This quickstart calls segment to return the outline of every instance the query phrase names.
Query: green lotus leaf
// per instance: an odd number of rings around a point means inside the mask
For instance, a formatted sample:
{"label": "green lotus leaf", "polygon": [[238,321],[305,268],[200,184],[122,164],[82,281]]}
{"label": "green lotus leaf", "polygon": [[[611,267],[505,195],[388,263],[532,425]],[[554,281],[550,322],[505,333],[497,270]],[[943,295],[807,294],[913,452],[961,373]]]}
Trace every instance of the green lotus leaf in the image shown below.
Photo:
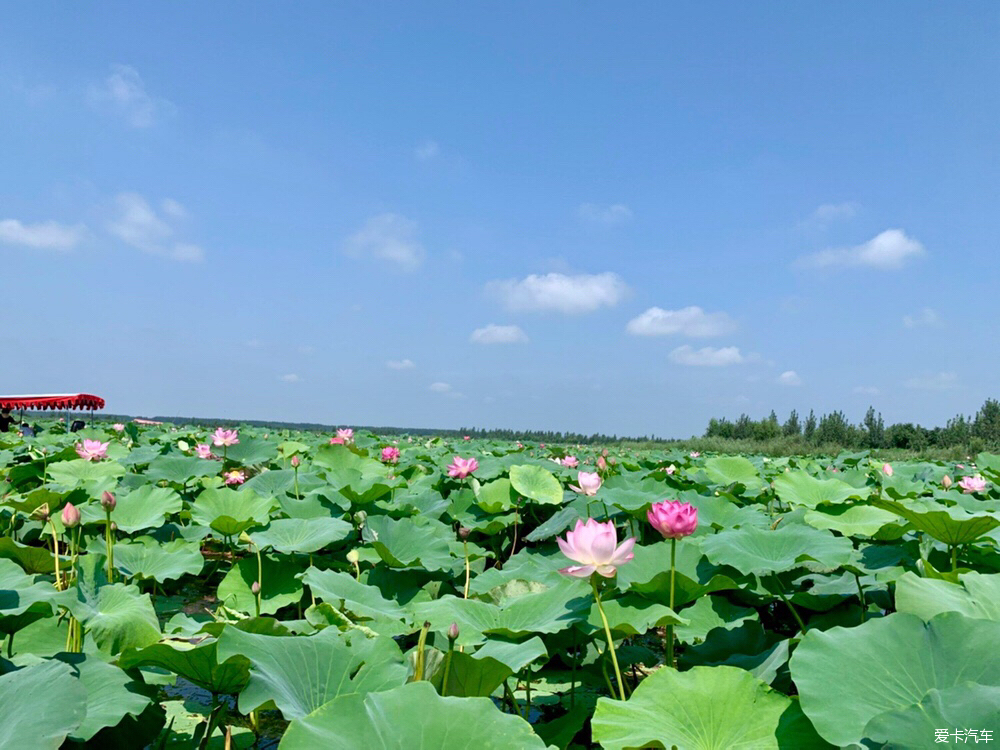
{"label": "green lotus leaf", "polygon": [[865,736],[876,742],[887,743],[887,747],[904,748],[932,747],[942,728],[947,733],[949,743],[979,743],[982,729],[988,732],[993,740],[1000,729],[1000,687],[971,684],[963,684],[941,690],[933,689],[917,704],[878,715],[869,722],[864,731]]}
{"label": "green lotus leaf", "polygon": [[[290,469],[276,470],[264,471],[248,480],[243,486],[245,491],[250,490],[263,497],[279,498],[283,497],[294,489],[295,471]],[[303,488],[300,483],[300,490]]]}
{"label": "green lotus leaf", "polygon": [[[703,553],[700,539],[689,538],[678,541],[676,552],[675,605],[679,607],[707,593],[740,588],[730,575],[735,575],[736,571],[726,571],[708,560]],[[650,545],[635,545],[634,550],[634,559],[617,570],[619,588],[631,590],[656,601],[669,601],[670,579],[670,542],[663,541]]]}
{"label": "green lotus leaf", "polygon": [[218,533],[227,536],[234,536],[254,526],[267,524],[274,501],[270,498],[260,497],[251,490],[240,492],[227,488],[210,488],[201,492],[191,507],[192,520],[205,526],[209,526]]}
{"label": "green lotus leaf", "polygon": [[477,503],[486,513],[496,513],[508,511],[516,505],[517,495],[513,490],[511,479],[501,478],[481,485],[477,479],[473,481]]}
{"label": "green lotus leaf", "polygon": [[736,483],[743,485],[749,494],[757,494],[763,487],[763,482],[756,467],[747,459],[741,456],[723,456],[708,458],[704,464],[704,470],[708,477],[715,483],[727,486]]}
{"label": "green lotus leaf", "polygon": [[709,632],[717,628],[731,629],[740,627],[745,621],[758,619],[755,610],[734,605],[722,596],[704,596],[697,600],[694,605],[681,611],[680,615],[688,620],[687,624],[678,625],[674,631],[679,641],[687,644],[705,640]]}
{"label": "green lotus leaf", "polygon": [[80,680],[76,679],[70,666],[59,661],[51,660],[0,675],[0,704],[3,708],[3,729],[0,733],[0,750],[57,750],[71,733],[77,731],[85,719],[87,710],[87,692]]}
{"label": "green lotus leaf", "polygon": [[311,566],[302,576],[302,582],[310,588],[315,597],[330,604],[339,610],[346,610],[354,620],[362,619],[367,620],[400,622],[409,619],[409,613],[396,602],[383,597],[377,587],[360,583],[348,574],[329,570],[323,572]]}
{"label": "green lotus leaf", "polygon": [[[116,493],[116,506],[112,514],[112,519],[120,531],[130,534],[147,529],[154,529],[162,526],[166,517],[180,512],[184,506],[177,491],[148,484],[126,493]],[[106,519],[106,512],[100,504],[91,501],[81,509],[83,523],[104,523]]]}
{"label": "green lotus leaf", "polygon": [[510,468],[510,482],[513,490],[528,499],[541,504],[550,504],[557,505],[562,503],[564,492],[562,485],[551,472],[544,468],[534,465],[515,465]]}
{"label": "green lotus leaf", "polygon": [[662,668],[642,681],[626,702],[600,697],[591,724],[593,737],[606,750],[623,750],[627,748],[670,747],[680,750],[796,750],[828,747],[817,736],[793,700],[773,690],[744,670],[732,667],[697,667],[685,672]]}
{"label": "green lotus leaf", "polygon": [[950,611],[959,612],[967,617],[1000,622],[1000,574],[985,575],[975,572],[960,574],[958,584],[942,580],[918,577],[910,571],[897,578],[895,591],[897,611],[916,615],[926,621],[943,612]]}
{"label": "green lotus leaf", "polygon": [[450,568],[455,561],[450,552],[450,543],[454,537],[452,530],[438,521],[424,518],[406,518],[395,520],[385,516],[369,516],[364,531],[364,539],[370,542],[381,558],[390,567],[399,568],[419,566],[431,571]]}
{"label": "green lotus leaf", "polygon": [[702,548],[707,558],[715,564],[731,566],[745,573],[760,575],[791,570],[802,565],[810,567],[831,570],[847,563],[851,558],[853,546],[850,540],[830,533],[798,525],[783,525],[775,530],[747,527],[725,531],[703,538]]}
{"label": "green lotus leaf", "polygon": [[[441,695],[463,697],[487,697],[493,694],[507,678],[513,674],[513,670],[507,665],[491,657],[485,656],[478,657],[455,650],[450,653],[444,654],[435,672],[430,681]],[[445,686],[443,679],[447,668],[448,680]]]}
{"label": "green lotus leaf", "polygon": [[58,461],[47,465],[47,472],[53,487],[63,491],[70,491],[80,487],[84,489],[92,496],[100,496],[103,491],[112,490],[116,487],[119,479],[125,475],[126,469],[115,460],[90,461],[78,458],[68,461]]}
{"label": "green lotus leaf", "polygon": [[53,611],[52,601],[56,591],[50,583],[36,582],[33,576],[25,574],[21,567],[11,560],[0,558],[0,633],[9,635],[16,632],[36,620],[52,615]]}
{"label": "green lotus leaf", "polygon": [[491,638],[471,655],[475,658],[489,658],[500,662],[510,668],[512,673],[518,672],[529,664],[537,660],[548,656],[548,652],[541,638],[536,636],[524,641],[517,642]]}
{"label": "green lotus leaf", "polygon": [[898,521],[898,516],[894,513],[871,506],[865,505],[841,506],[808,511],[804,517],[804,522],[815,529],[835,531],[845,536],[873,537],[885,526]]}
{"label": "green lotus leaf", "polygon": [[298,553],[307,554],[317,552],[323,548],[345,539],[355,531],[353,525],[341,519],[327,517],[323,518],[300,519],[294,518],[273,520],[264,528],[249,534],[254,544],[261,548],[269,547],[279,552],[287,554]]}
{"label": "green lotus leaf", "polygon": [[385,690],[404,684],[408,675],[400,649],[391,638],[382,637],[371,639],[356,631],[341,633],[333,628],[327,628],[312,636],[280,637],[250,634],[228,627],[219,637],[219,659],[240,655],[251,661],[250,679],[239,698],[240,711],[246,713],[272,700],[286,719],[301,718],[341,695]]}
{"label": "green lotus leaf", "polygon": [[775,491],[782,502],[791,505],[802,506],[813,509],[820,505],[835,505],[845,503],[849,498],[867,496],[867,490],[860,490],[841,480],[832,478],[816,478],[803,471],[791,471],[777,475],[773,481]]}
{"label": "green lotus leaf", "polygon": [[[240,437],[240,442],[227,448],[225,453],[226,459],[247,466],[264,464],[276,458],[278,454],[278,446],[275,441],[244,435]],[[217,454],[221,454],[221,449],[214,449]]]}
{"label": "green lotus leaf", "polygon": [[118,659],[119,666],[128,669],[141,666],[153,666],[168,670],[204,689],[216,694],[238,694],[245,686],[249,678],[249,660],[240,656],[234,656],[220,663],[217,653],[217,641],[213,638],[207,638],[198,643],[189,639],[168,640],[151,645],[140,650],[128,649]]}
{"label": "green lotus leaf", "polygon": [[909,506],[897,501],[884,498],[871,498],[870,503],[874,506],[892,512],[908,520],[915,528],[948,545],[955,546],[970,543],[1000,526],[1000,517],[987,513],[972,514],[958,508]]}
{"label": "green lotus leaf", "polygon": [[[652,628],[668,625],[688,624],[688,620],[678,614],[667,606],[644,598],[636,594],[626,594],[618,598],[603,600],[602,605],[607,619],[613,633],[626,637],[643,635]],[[596,602],[590,612],[587,622],[589,632],[603,632],[603,624]]]}
{"label": "green lotus leaf", "polygon": [[139,576],[143,578],[155,580],[160,583],[181,578],[184,574],[196,575],[200,573],[204,565],[204,558],[199,544],[180,539],[162,543],[152,537],[144,536],[129,542],[122,542],[114,544],[114,559],[115,567],[129,577]]}
{"label": "green lotus leaf", "polygon": [[165,481],[183,486],[200,477],[218,475],[222,469],[221,464],[217,461],[190,456],[172,454],[156,457],[150,464],[145,474],[148,481],[155,482]]}
{"label": "green lotus leaf", "polygon": [[216,595],[220,602],[229,608],[251,614],[256,612],[256,596],[252,590],[254,582],[260,581],[260,614],[273,614],[283,607],[299,602],[302,596],[303,587],[298,575],[304,570],[293,558],[276,558],[269,555],[261,555],[259,572],[257,555],[252,555],[244,558],[234,565],[219,584]]}
{"label": "green lotus leaf", "polygon": [[902,710],[920,704],[932,690],[944,691],[964,683],[1000,687],[1000,652],[994,647],[1000,640],[1000,623],[968,618],[956,612],[946,612],[925,623],[914,615],[897,613],[851,628],[835,627],[828,631],[811,630],[805,634],[790,661],[791,675],[799,691],[802,708],[823,738],[838,746],[852,745],[865,739],[868,722],[884,713]]}
{"label": "green lotus leaf", "polygon": [[347,695],[330,702],[308,716],[292,721],[279,745],[279,750],[314,750],[318,748],[364,748],[368,750],[510,750],[544,750],[545,744],[533,732],[530,725],[521,718],[501,712],[489,698],[460,698],[440,696],[429,682],[420,681],[387,691]]}

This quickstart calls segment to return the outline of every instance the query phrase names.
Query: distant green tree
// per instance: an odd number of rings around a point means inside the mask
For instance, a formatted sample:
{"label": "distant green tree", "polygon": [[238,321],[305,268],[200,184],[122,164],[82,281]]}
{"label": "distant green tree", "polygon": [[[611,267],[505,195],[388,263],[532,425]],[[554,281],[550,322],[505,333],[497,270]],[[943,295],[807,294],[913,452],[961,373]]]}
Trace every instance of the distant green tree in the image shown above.
{"label": "distant green tree", "polygon": [[804,425],[803,431],[803,435],[807,441],[814,442],[815,434],[817,427],[817,420],[813,411],[811,409]]}
{"label": "distant green tree", "polygon": [[1000,443],[1000,401],[988,398],[977,414],[972,426],[972,432],[974,436],[979,438],[989,445],[995,445]]}
{"label": "distant green tree", "polygon": [[880,412],[877,416],[874,408],[870,406],[867,411],[862,424],[865,432],[864,439],[864,447],[872,449],[876,449],[884,447],[885,443],[885,429],[883,420]]}
{"label": "distant green tree", "polygon": [[786,436],[796,436],[801,434],[802,427],[801,427],[797,411],[793,409],[782,428],[782,434]]}

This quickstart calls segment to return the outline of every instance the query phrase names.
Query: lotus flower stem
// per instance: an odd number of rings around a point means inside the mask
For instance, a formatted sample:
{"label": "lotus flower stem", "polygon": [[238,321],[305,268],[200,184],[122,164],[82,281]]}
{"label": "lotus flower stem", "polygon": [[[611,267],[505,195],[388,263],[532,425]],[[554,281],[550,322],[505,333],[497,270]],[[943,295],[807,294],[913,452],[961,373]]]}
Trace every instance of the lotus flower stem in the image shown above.
{"label": "lotus flower stem", "polygon": [[442,681],[441,693],[442,697],[447,695],[447,690],[448,680],[454,647],[454,642],[449,642],[449,649],[445,659],[445,663]]}
{"label": "lotus flower stem", "polygon": [[60,574],[60,559],[58,537],[55,525],[54,520],[50,518],[50,523],[53,545],[55,565],[55,586],[57,590],[63,590]]}
{"label": "lotus flower stem", "polygon": [[866,620],[866,603],[862,586],[860,580],[860,576],[855,573],[855,578],[857,586],[861,608],[861,624],[864,624]]}
{"label": "lotus flower stem", "polygon": [[609,623],[603,609],[597,584],[596,574],[592,574],[591,579],[592,587],[599,613],[603,623],[608,644],[608,649],[611,655],[613,665],[618,683],[620,699],[626,700],[624,685],[616,656],[613,639]]}
{"label": "lotus flower stem", "polygon": [[952,572],[956,571],[958,565],[957,556],[957,552],[958,548],[957,545],[952,545],[950,550],[951,554],[951,568]]}
{"label": "lotus flower stem", "polygon": [[518,529],[519,511],[515,509],[515,516],[513,532],[513,539],[511,548],[508,554],[508,560],[513,556],[516,549],[518,538]]}
{"label": "lotus flower stem", "polygon": [[776,573],[774,576],[778,591],[778,595],[789,610],[798,624],[803,634],[807,632],[807,627],[795,608],[785,595]]}
{"label": "lotus flower stem", "polygon": [[7,641],[7,658],[9,659],[13,657],[13,652],[14,632],[9,633]]}
{"label": "lotus flower stem", "polygon": [[418,641],[414,675],[414,682],[423,680],[424,676],[425,658],[425,647],[427,635],[430,627],[430,622],[425,621],[419,635]]}
{"label": "lotus flower stem", "polygon": [[109,583],[113,583],[114,579],[113,570],[114,572],[113,551],[112,529],[111,512],[109,508],[106,512],[106,538],[107,560],[107,576]]}
{"label": "lotus flower stem", "polygon": [[577,633],[575,628],[573,628],[572,632],[571,671],[570,709],[574,708],[575,704],[575,695],[576,671],[578,658],[577,647]]}
{"label": "lotus flower stem", "polygon": [[260,617],[261,604],[262,598],[262,559],[259,546],[255,544],[254,546],[256,553],[258,567],[257,586],[257,591],[255,596],[256,612],[256,616]]}
{"label": "lotus flower stem", "polygon": [[503,684],[505,695],[509,702],[514,713],[523,718],[522,714],[515,698],[506,680],[504,680]]}
{"label": "lotus flower stem", "polygon": [[300,497],[298,477],[298,467],[297,463],[293,466],[294,472],[294,488],[296,500],[299,501]]}
{"label": "lotus flower stem", "polygon": [[[676,546],[677,538],[671,538],[671,564],[670,587],[670,596],[669,605],[671,610],[674,611],[675,603]],[[672,622],[666,626],[665,631],[667,643],[666,663],[670,668],[675,668],[674,653],[674,630]]]}
{"label": "lotus flower stem", "polygon": [[526,708],[525,712],[527,717],[530,717],[531,711],[531,679],[530,666],[525,668],[525,680]]}
{"label": "lotus flower stem", "polygon": [[463,593],[463,598],[468,600],[469,591],[471,570],[470,565],[470,561],[467,540],[463,540],[464,555],[465,563],[465,579]]}

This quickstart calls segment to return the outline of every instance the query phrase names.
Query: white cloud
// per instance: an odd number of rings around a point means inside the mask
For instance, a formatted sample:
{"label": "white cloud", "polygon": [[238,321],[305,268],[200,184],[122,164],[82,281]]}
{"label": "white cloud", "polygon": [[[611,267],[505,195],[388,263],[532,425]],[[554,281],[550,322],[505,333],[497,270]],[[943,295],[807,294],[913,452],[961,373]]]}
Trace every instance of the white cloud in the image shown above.
{"label": "white cloud", "polygon": [[90,86],[89,99],[93,105],[109,108],[124,117],[132,127],[141,128],[151,127],[162,115],[172,113],[175,108],[172,103],[164,99],[154,97],[147,93],[144,82],[136,69],[125,65],[115,65],[110,75],[101,84]]}
{"label": "white cloud", "polygon": [[63,225],[53,221],[43,222],[32,224],[25,224],[15,219],[0,220],[0,244],[20,246],[38,249],[69,251],[75,248],[86,235],[86,227],[82,225]]}
{"label": "white cloud", "polygon": [[308,345],[302,345],[297,348],[298,354],[309,356],[315,354],[317,350],[316,346]]}
{"label": "white cloud", "polygon": [[803,226],[823,229],[835,222],[854,218],[860,206],[854,202],[821,204],[810,216],[802,222]]}
{"label": "white cloud", "polygon": [[864,244],[849,248],[837,248],[824,250],[817,253],[800,257],[796,263],[800,267],[823,269],[834,269],[854,267],[866,267],[885,271],[901,269],[908,260],[927,254],[924,246],[918,241],[909,237],[901,229],[888,229]]}
{"label": "white cloud", "polygon": [[517,325],[506,325],[488,324],[487,326],[474,330],[470,337],[471,343],[484,344],[511,344],[528,342],[528,338],[524,331]]}
{"label": "white cloud", "polygon": [[725,312],[707,313],[699,306],[691,306],[676,310],[666,310],[653,306],[629,322],[626,329],[629,334],[640,336],[659,336],[677,334],[692,337],[709,337],[722,335],[735,331],[736,324]]}
{"label": "white cloud", "polygon": [[107,230],[126,244],[143,252],[185,262],[198,262],[204,259],[204,251],[200,246],[188,243],[174,241],[175,225],[167,219],[176,219],[179,214],[185,213],[183,207],[175,201],[171,200],[165,203],[167,217],[161,216],[140,194],[128,192],[119,194],[116,198],[117,217],[107,223]]}
{"label": "white cloud", "polygon": [[578,206],[577,213],[580,218],[587,222],[609,226],[625,223],[633,218],[633,213],[629,207],[623,204],[602,205],[590,203],[585,203]]}
{"label": "white cloud", "polygon": [[954,389],[958,383],[958,375],[954,372],[941,372],[934,374],[929,374],[913,377],[903,382],[904,386],[911,389],[940,391]]}
{"label": "white cloud", "polygon": [[386,364],[389,369],[398,370],[405,370],[412,369],[416,367],[415,363],[409,359],[404,359],[400,360],[389,360]]}
{"label": "white cloud", "polygon": [[414,151],[415,158],[420,161],[428,161],[434,158],[440,154],[440,147],[438,143],[432,140],[426,140],[416,147]]}
{"label": "white cloud", "polygon": [[591,312],[603,307],[613,307],[621,301],[628,291],[627,285],[616,273],[608,273],[567,275],[562,273],[534,274],[520,280],[515,279],[492,281],[487,286],[487,292],[499,298],[510,311],[556,311],[568,314],[577,314]]}
{"label": "white cloud", "polygon": [[161,203],[161,209],[169,217],[180,220],[187,217],[187,210],[177,201],[166,197]]}
{"label": "white cloud", "polygon": [[852,389],[852,393],[863,395],[879,395],[881,390],[876,387],[872,386],[857,386]]}
{"label": "white cloud", "polygon": [[412,271],[421,265],[425,256],[425,248],[415,239],[419,229],[417,223],[399,215],[391,213],[385,213],[370,218],[363,227],[347,239],[344,246],[345,252],[354,257],[370,256],[389,263],[405,271]]}
{"label": "white cloud", "polygon": [[280,380],[287,383],[297,383],[301,381],[301,379],[299,375],[292,373],[280,376]]}
{"label": "white cloud", "polygon": [[904,316],[902,320],[904,326],[908,328],[923,327],[932,327],[937,328],[943,325],[939,315],[933,308],[925,307],[917,314]]}
{"label": "white cloud", "polygon": [[706,347],[697,350],[689,345],[683,345],[672,350],[669,355],[670,360],[678,364],[689,366],[723,366],[739,364],[745,361],[737,347],[724,347],[720,348]]}
{"label": "white cloud", "polygon": [[801,377],[794,371],[789,370],[782,373],[778,377],[776,382],[781,385],[786,386],[799,386],[803,383]]}
{"label": "white cloud", "polygon": [[452,392],[452,387],[450,384],[442,382],[434,382],[428,387],[432,392],[441,393],[448,393]]}

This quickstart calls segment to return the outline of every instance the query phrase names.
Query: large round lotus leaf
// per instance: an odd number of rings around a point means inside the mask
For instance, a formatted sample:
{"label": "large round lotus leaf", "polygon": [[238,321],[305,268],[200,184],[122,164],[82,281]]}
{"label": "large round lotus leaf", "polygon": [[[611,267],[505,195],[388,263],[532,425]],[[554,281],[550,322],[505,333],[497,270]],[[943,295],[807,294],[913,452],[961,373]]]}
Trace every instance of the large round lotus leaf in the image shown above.
{"label": "large round lotus leaf", "polygon": [[86,489],[93,496],[100,496],[103,491],[114,489],[121,477],[125,475],[126,471],[124,467],[115,460],[91,461],[77,458],[69,461],[61,461],[48,464],[47,471],[53,487],[60,490],[69,491],[79,487]]}
{"label": "large round lotus leaf", "polygon": [[132,678],[121,669],[91,655],[64,653],[59,655],[58,659],[71,665],[86,691],[87,701],[86,715],[82,724],[70,734],[71,738],[83,741],[89,740],[102,729],[116,726],[127,716],[138,716],[151,704],[151,699],[142,692],[146,687]]}
{"label": "large round lotus leaf", "polygon": [[210,488],[201,492],[191,507],[192,520],[205,526],[209,526],[218,533],[227,536],[234,536],[255,525],[265,525],[268,521],[273,502],[272,498],[264,498],[249,490],[241,492],[226,488]]}
{"label": "large round lotus leaf", "polygon": [[[602,606],[612,632],[617,636],[641,636],[654,627],[669,625],[687,624],[688,620],[663,604],[646,599],[635,594],[629,593],[617,598],[604,600]],[[603,623],[596,602],[591,609],[585,630],[592,632],[603,632]]]}
{"label": "large round lotus leaf", "polygon": [[[740,588],[731,577],[736,571],[725,571],[714,565],[703,554],[700,539],[689,538],[678,541],[676,550],[675,605],[681,606],[707,593]],[[663,541],[648,545],[636,545],[633,550],[634,559],[620,568],[617,575],[619,587],[637,592],[660,601],[669,601],[670,579],[670,542]]]}
{"label": "large round lotus leaf", "polygon": [[844,506],[826,508],[822,510],[811,510],[804,515],[804,522],[815,529],[836,531],[845,536],[853,536],[872,537],[883,527],[898,520],[896,514],[874,507],[866,505]]}
{"label": "large round lotus leaf", "polygon": [[816,478],[803,471],[790,471],[774,477],[773,484],[779,499],[786,504],[804,506],[812,509],[822,504],[842,504],[849,498],[867,495],[867,490],[860,490],[838,479],[829,478],[823,479]]}
{"label": "large round lotus leaf", "polygon": [[942,728],[948,732],[948,743],[978,744],[981,737],[990,736],[990,741],[995,740],[1000,729],[1000,687],[969,684],[964,684],[942,690],[932,689],[919,704],[881,714],[870,721],[865,730],[865,736],[893,748],[913,748],[932,747],[931,741]]}
{"label": "large round lotus leaf", "polygon": [[119,666],[128,669],[139,666],[153,666],[168,670],[204,689],[216,694],[236,694],[245,686],[249,678],[249,662],[246,658],[234,657],[220,663],[217,657],[217,640],[210,639],[194,645],[187,639],[153,644],[140,650],[128,649],[118,659]]}
{"label": "large round lotus leaf", "polygon": [[[180,512],[183,506],[181,498],[174,490],[147,484],[126,494],[119,493],[116,497],[116,506],[112,514],[112,519],[120,531],[130,534],[146,529],[157,528],[163,525],[165,517]],[[85,523],[104,523],[106,519],[106,512],[100,504],[92,502],[82,508],[82,518]]]}
{"label": "large round lotus leaf", "polygon": [[548,652],[542,639],[536,636],[524,641],[511,641],[495,639],[489,640],[471,655],[476,659],[487,658],[493,659],[508,666],[512,672],[518,672],[527,665],[541,658],[548,656]]}
{"label": "large round lotus leaf", "polygon": [[318,748],[363,748],[367,750],[526,750],[544,750],[545,743],[534,734],[530,725],[519,717],[501,712],[489,698],[457,698],[440,696],[429,682],[420,681],[387,691],[348,695],[330,702],[308,716],[292,721],[279,745],[279,750],[314,750]]}
{"label": "large round lotus leaf", "polygon": [[129,647],[140,648],[158,641],[160,637],[159,622],[149,594],[141,594],[137,586],[120,583],[108,584],[104,571],[105,556],[94,553],[90,553],[79,558],[77,565],[77,586],[60,593],[57,598],[83,625],[87,636],[104,652],[114,655]]}
{"label": "large round lotus leaf", "polygon": [[667,668],[658,670],[641,682],[627,702],[600,697],[591,724],[593,738],[607,750],[623,750],[627,748],[666,747],[679,750],[793,750],[825,748],[825,744],[818,737],[793,700],[773,690],[744,670],[732,667],[696,667],[683,673]]}
{"label": "large round lotus leaf", "polygon": [[663,499],[665,489],[662,483],[649,479],[639,482],[635,480],[635,475],[619,475],[610,477],[601,487],[600,499],[610,506],[618,507],[627,512],[639,511],[648,508],[651,504]]}
{"label": "large round lotus leaf", "polygon": [[300,519],[293,518],[274,520],[265,528],[254,532],[249,536],[260,549],[270,547],[279,552],[287,554],[296,553],[314,553],[334,543],[345,539],[355,530],[351,524],[341,519],[328,517],[324,518]]}
{"label": "large round lotus leaf", "polygon": [[400,649],[390,637],[370,639],[357,631],[341,633],[334,628],[327,628],[312,636],[278,637],[246,633],[234,628],[226,628],[218,638],[219,659],[242,655],[251,661],[250,680],[238,699],[240,712],[247,713],[272,700],[286,719],[301,718],[341,695],[386,690],[404,684],[408,676]]}
{"label": "large round lotus leaf", "polygon": [[506,478],[502,478],[481,485],[477,480],[473,480],[473,485],[475,489],[476,501],[480,508],[489,513],[505,512],[514,507],[518,496],[513,492],[511,481]]}
{"label": "large round lotus leaf", "polygon": [[[261,562],[260,592],[261,596],[260,614],[274,614],[282,607],[298,602],[301,598],[303,590],[302,582],[297,577],[304,569],[292,558],[276,559],[267,555],[262,555]],[[219,585],[216,595],[220,602],[229,608],[251,614],[256,612],[256,597],[252,591],[253,583],[259,581],[258,561],[255,554],[241,560],[228,572]]]}
{"label": "large round lotus leaf", "polygon": [[27,575],[19,565],[7,559],[0,558],[0,633],[8,634],[13,633],[34,621],[52,615],[52,601],[55,590],[51,584],[42,582],[35,583],[33,576]]}
{"label": "large round lotus leaf", "polygon": [[[450,655],[444,653],[431,679],[432,683],[442,695],[461,697],[488,697],[494,693],[506,679],[512,675],[513,671],[509,666],[491,657],[485,656],[480,657],[454,650]],[[448,676],[447,686],[442,682],[446,668]]]}
{"label": "large round lotus leaf", "polygon": [[914,614],[928,621],[941,612],[954,611],[969,617],[1000,622],[1000,574],[983,575],[977,572],[969,572],[959,576],[959,584],[937,579],[921,578],[910,572],[905,572],[896,582],[896,611]]}
{"label": "large round lotus leaf", "polygon": [[943,690],[967,683],[1000,687],[1000,623],[967,618],[957,613],[948,612],[937,616],[925,625],[917,616],[897,613],[850,628],[837,627],[825,632],[814,630],[805,635],[791,658],[791,675],[798,689],[803,710],[826,740],[840,746],[858,743],[864,738],[867,724],[879,715],[917,705],[934,689]]}
{"label": "large round lotus leaf", "polygon": [[729,485],[736,483],[742,484],[746,489],[748,494],[755,494],[762,489],[763,483],[755,466],[747,459],[741,456],[711,457],[704,462],[704,471],[712,481],[718,484]]}
{"label": "large round lotus leaf", "polygon": [[61,746],[69,734],[77,730],[85,719],[87,708],[87,692],[80,680],[76,679],[70,666],[58,661],[48,661],[20,669],[0,676],[0,704],[3,714],[0,736],[0,750],[55,750]]}
{"label": "large round lotus leaf", "polygon": [[420,566],[430,571],[449,568],[454,561],[450,553],[450,543],[454,536],[453,530],[440,522],[424,518],[394,520],[386,516],[369,516],[364,531],[364,539],[370,542],[383,561],[391,567],[407,567]]}
{"label": "large round lotus leaf", "polygon": [[805,564],[807,567],[831,570],[847,563],[854,548],[850,540],[830,533],[799,525],[787,525],[774,530],[749,527],[725,531],[706,537],[702,542],[702,549],[710,561],[719,565],[729,565],[745,573],[762,575],[790,570]]}
{"label": "large round lotus leaf", "polygon": [[143,536],[131,542],[118,543],[114,545],[114,559],[115,567],[129,577],[138,576],[162,583],[168,580],[176,580],[187,574],[196,575],[202,571],[204,561],[199,544],[180,539],[162,543],[149,536]]}
{"label": "large round lotus leaf", "polygon": [[680,615],[689,621],[686,625],[680,625],[674,629],[678,640],[685,643],[692,643],[705,640],[709,632],[717,628],[729,630],[740,627],[747,620],[755,621],[759,618],[755,610],[734,605],[722,596],[703,596],[692,606],[681,611]]}
{"label": "large round lotus leaf", "polygon": [[217,461],[182,455],[164,455],[156,458],[151,462],[145,474],[147,480],[151,482],[168,481],[182,486],[200,477],[218,475],[222,469],[221,464]]}
{"label": "large round lotus leaf", "polygon": [[[247,466],[263,464],[277,457],[278,447],[275,441],[267,440],[244,435],[237,444],[226,448],[225,453],[227,460],[236,462]],[[223,455],[222,448],[212,448],[217,455]]]}
{"label": "large round lotus leaf", "polygon": [[562,504],[564,491],[561,484],[550,471],[539,466],[529,465],[518,465],[510,467],[510,483],[514,490],[524,497],[542,504]]}
{"label": "large round lotus leaf", "polygon": [[264,497],[283,497],[294,488],[295,470],[272,470],[263,472],[249,479],[244,485],[244,491],[251,490]]}
{"label": "large round lotus leaf", "polygon": [[915,528],[948,545],[958,545],[970,543],[1000,526],[1000,518],[993,514],[985,513],[972,514],[960,509],[929,505],[922,507],[912,507],[897,501],[883,498],[873,498],[870,502],[875,506],[894,513],[908,520]]}
{"label": "large round lotus leaf", "polygon": [[329,603],[336,608],[348,611],[353,619],[384,620],[401,621],[409,618],[409,613],[395,601],[384,598],[378,588],[358,582],[348,574],[331,570],[323,571],[311,566],[302,577],[302,581],[309,587],[316,598]]}

